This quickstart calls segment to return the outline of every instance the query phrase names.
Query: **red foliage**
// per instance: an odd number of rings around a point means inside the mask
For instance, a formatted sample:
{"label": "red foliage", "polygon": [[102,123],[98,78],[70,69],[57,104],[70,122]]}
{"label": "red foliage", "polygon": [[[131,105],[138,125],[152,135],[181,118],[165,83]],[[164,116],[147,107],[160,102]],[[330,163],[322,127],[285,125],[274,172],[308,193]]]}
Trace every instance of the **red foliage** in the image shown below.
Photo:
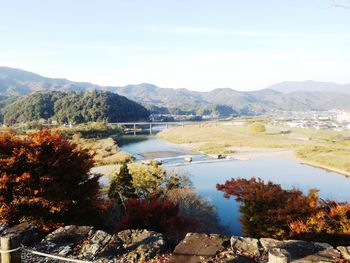
{"label": "red foliage", "polygon": [[301,191],[295,189],[289,190],[283,190],[280,185],[269,182],[266,184],[260,179],[253,178],[249,180],[245,179],[233,179],[223,184],[218,184],[217,189],[224,192],[225,197],[235,196],[237,201],[241,203],[240,209],[241,213],[241,221],[243,228],[243,232],[247,235],[258,237],[263,237],[284,238],[289,236],[290,232],[289,224],[294,221],[307,218],[317,211],[319,201],[317,191],[312,189],[306,197]]}
{"label": "red foliage", "polygon": [[89,176],[89,172],[93,164],[92,156],[85,150],[79,148],[62,137],[59,133],[46,130],[42,130],[23,137],[17,136],[13,132],[1,133],[0,138],[0,221],[8,223],[17,223],[23,221],[29,221],[48,226],[52,224],[69,223],[93,223],[89,219],[96,219],[95,215],[100,206],[98,177]]}
{"label": "red foliage", "polygon": [[155,231],[165,233],[174,239],[180,239],[188,232],[195,231],[196,221],[193,219],[179,216],[179,205],[170,201],[157,199],[149,200],[133,199],[129,199],[126,204],[126,215],[124,216],[119,224],[119,229],[146,229]]}

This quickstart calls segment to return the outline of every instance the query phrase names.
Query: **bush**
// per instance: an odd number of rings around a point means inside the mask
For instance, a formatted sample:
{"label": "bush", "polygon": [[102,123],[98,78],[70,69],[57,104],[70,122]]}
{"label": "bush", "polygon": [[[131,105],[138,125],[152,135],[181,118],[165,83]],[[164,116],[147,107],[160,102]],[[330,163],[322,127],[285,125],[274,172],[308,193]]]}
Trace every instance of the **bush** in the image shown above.
{"label": "bush", "polygon": [[129,199],[126,204],[126,213],[119,224],[119,230],[136,228],[152,230],[158,232],[166,234],[174,240],[178,240],[184,237],[189,231],[195,231],[196,221],[190,218],[179,216],[179,204],[168,201],[157,199],[149,200]]}
{"label": "bush", "polygon": [[250,130],[255,133],[262,133],[266,131],[265,125],[261,123],[256,123],[258,122],[254,123],[250,126]]}
{"label": "bush", "polygon": [[232,179],[224,184],[218,184],[217,189],[224,192],[224,197],[228,198],[235,195],[237,201],[241,203],[240,208],[243,231],[245,235],[257,237],[285,238],[290,236],[290,229],[289,224],[295,221],[306,219],[318,211],[318,206],[319,198],[316,190],[310,190],[309,194],[306,196],[300,191],[296,189],[288,190],[283,190],[280,185],[269,182],[266,184],[260,179],[253,178],[249,180],[245,179]]}
{"label": "bush", "polygon": [[212,233],[229,234],[226,228],[220,225],[216,206],[209,202],[199,195],[192,189],[187,188],[171,189],[166,194],[166,200],[179,204],[179,215],[189,218],[193,218],[197,223],[197,231],[204,232],[209,234]]}
{"label": "bush", "polygon": [[96,224],[98,211],[101,207],[100,192],[98,181],[98,176],[90,176],[89,172],[93,165],[92,157],[87,150],[83,150],[61,137],[60,133],[43,130],[25,136],[20,137],[11,132],[0,133],[0,222],[14,224],[24,221],[28,221],[43,226],[51,226],[62,223],[73,224]]}

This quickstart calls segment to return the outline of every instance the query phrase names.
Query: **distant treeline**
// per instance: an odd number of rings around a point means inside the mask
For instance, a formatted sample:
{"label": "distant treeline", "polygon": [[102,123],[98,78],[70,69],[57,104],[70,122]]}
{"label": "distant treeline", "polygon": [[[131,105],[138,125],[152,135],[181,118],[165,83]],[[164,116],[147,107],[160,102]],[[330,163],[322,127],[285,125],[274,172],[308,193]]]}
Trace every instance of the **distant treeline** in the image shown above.
{"label": "distant treeline", "polygon": [[151,113],[158,114],[184,115],[190,115],[201,116],[208,115],[214,117],[228,117],[239,114],[231,107],[226,105],[212,104],[208,104],[198,105],[190,104],[188,105],[180,105],[177,107],[166,107],[151,105],[146,106],[150,111]]}
{"label": "distant treeline", "polygon": [[[8,103],[1,109],[3,122],[7,124],[12,124],[24,122],[28,122],[42,119],[55,121],[60,124],[67,123],[75,124],[89,122],[118,122],[142,120],[147,120],[149,117],[149,111],[144,107],[139,104],[124,97],[113,93],[97,91],[81,93],[70,92],[68,93],[52,91],[50,92],[44,92],[34,93],[23,97],[19,97],[12,102],[9,102],[3,98],[3,104]],[[0,99],[0,105],[2,100]]]}

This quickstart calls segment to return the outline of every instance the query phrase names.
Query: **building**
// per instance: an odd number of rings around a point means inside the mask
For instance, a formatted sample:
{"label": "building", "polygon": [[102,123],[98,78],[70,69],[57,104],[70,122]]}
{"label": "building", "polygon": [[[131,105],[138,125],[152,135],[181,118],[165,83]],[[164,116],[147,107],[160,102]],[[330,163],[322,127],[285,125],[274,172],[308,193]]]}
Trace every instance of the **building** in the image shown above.
{"label": "building", "polygon": [[350,112],[348,112],[342,111],[344,112],[339,112],[337,115],[337,121],[340,123],[350,123]]}

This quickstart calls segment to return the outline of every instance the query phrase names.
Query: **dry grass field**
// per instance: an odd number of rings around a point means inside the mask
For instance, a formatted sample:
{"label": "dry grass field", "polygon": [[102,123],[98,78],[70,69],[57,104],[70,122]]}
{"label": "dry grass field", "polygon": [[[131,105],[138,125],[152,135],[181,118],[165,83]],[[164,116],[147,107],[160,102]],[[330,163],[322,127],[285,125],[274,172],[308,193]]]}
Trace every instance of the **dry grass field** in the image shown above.
{"label": "dry grass field", "polygon": [[173,143],[184,144],[188,144],[193,151],[208,154],[229,154],[233,152],[232,148],[242,147],[263,148],[285,148],[294,150],[296,156],[303,162],[312,165],[335,171],[346,175],[350,175],[350,132],[323,131],[312,129],[289,129],[289,134],[282,134],[281,131],[285,131],[286,127],[278,127],[270,125],[266,125],[266,132],[262,133],[253,133],[250,129],[250,125],[236,126],[228,123],[221,123],[217,126],[206,126],[199,128],[198,125],[193,125],[165,130],[158,134],[159,137]]}

